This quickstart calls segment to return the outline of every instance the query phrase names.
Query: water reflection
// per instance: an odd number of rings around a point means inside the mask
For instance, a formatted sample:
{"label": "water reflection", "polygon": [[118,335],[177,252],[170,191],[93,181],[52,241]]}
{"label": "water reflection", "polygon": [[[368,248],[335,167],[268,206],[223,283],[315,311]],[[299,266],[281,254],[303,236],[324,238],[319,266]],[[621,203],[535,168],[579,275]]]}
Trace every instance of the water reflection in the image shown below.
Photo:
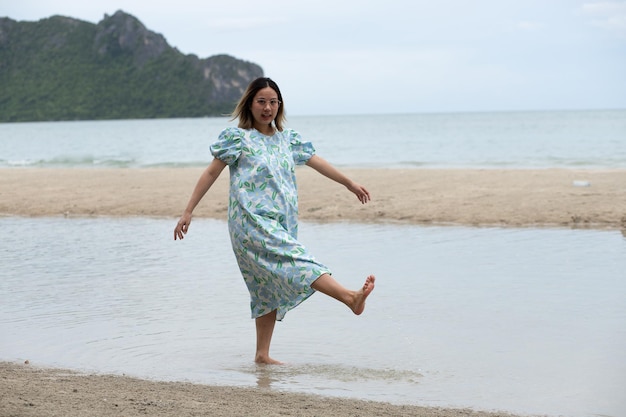
{"label": "water reflection", "polygon": [[265,365],[258,366],[256,371],[257,381],[257,386],[263,389],[267,389],[271,388],[272,384],[280,381],[280,379],[274,377],[272,373],[272,367]]}
{"label": "water reflection", "polygon": [[424,376],[418,372],[399,369],[376,369],[365,367],[347,366],[339,364],[286,364],[282,366],[257,365],[253,367],[241,367],[239,372],[255,374],[258,388],[285,390],[297,385],[304,378],[318,379],[326,382],[325,390],[350,391],[349,385],[345,384],[356,383],[360,384],[367,383],[383,384],[387,383],[409,385],[418,384]]}

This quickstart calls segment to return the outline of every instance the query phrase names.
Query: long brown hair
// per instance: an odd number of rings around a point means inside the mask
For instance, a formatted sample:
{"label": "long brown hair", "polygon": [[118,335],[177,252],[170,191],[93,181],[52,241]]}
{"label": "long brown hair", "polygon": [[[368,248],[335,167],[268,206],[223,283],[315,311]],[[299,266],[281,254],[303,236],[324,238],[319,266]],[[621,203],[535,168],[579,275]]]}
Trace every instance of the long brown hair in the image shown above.
{"label": "long brown hair", "polygon": [[260,77],[251,82],[237,104],[232,114],[232,120],[239,119],[237,127],[248,130],[253,128],[254,122],[253,116],[251,110],[252,101],[259,90],[268,87],[272,88],[278,94],[278,99],[281,103],[278,109],[274,122],[275,127],[279,131],[283,131],[283,124],[285,120],[284,103],[279,87],[272,79],[265,77]]}

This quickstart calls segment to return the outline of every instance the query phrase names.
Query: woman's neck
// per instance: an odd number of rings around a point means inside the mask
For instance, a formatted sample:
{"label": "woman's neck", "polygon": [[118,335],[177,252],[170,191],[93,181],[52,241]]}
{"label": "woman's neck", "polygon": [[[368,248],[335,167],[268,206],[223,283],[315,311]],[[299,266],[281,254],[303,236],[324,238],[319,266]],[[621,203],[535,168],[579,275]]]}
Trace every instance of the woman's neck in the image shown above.
{"label": "woman's neck", "polygon": [[259,132],[264,135],[269,136],[273,136],[275,132],[275,131],[274,127],[270,124],[268,125],[254,125],[253,127]]}

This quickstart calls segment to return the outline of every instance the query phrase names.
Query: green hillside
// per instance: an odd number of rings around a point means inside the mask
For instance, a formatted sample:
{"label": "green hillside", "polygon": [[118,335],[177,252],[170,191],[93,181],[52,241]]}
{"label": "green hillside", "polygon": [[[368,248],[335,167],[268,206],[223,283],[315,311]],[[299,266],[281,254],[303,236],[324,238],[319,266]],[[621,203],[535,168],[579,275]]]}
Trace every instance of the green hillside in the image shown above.
{"label": "green hillside", "polygon": [[131,15],[119,11],[96,24],[59,16],[55,16],[35,22],[19,22],[6,18],[0,18],[0,122],[59,120],[78,120],[216,116],[230,113],[248,83],[255,78],[264,75],[260,66],[224,54],[202,59],[192,55],[184,55],[174,48],[170,47],[162,36],[146,29],[141,22]]}

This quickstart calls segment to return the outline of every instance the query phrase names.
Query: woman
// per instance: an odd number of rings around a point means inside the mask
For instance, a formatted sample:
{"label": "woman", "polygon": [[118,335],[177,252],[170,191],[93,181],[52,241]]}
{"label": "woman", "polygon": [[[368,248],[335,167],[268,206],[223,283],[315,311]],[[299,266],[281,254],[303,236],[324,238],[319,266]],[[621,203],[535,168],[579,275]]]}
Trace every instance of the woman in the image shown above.
{"label": "woman", "polygon": [[361,289],[354,291],[346,289],[333,278],[328,268],[317,261],[297,239],[298,217],[298,204],[295,171],[295,165],[306,164],[325,176],[343,185],[365,205],[371,198],[367,190],[344,175],[322,158],[316,155],[311,143],[302,141],[299,133],[282,127],[285,118],[283,99],[277,84],[269,78],[258,78],[250,84],[233,112],[233,119],[238,118],[238,128],[228,128],[222,131],[217,142],[210,147],[214,159],[199,178],[187,206],[174,231],[174,239],[183,239],[188,230],[194,209],[219,176],[225,167],[229,165],[230,181],[228,223],[232,246],[240,269],[250,293],[252,316],[256,322],[257,343],[255,361],[264,364],[281,364],[269,356],[270,344],[276,320],[282,320],[286,312],[295,307],[318,290],[342,302],[358,315],[364,311],[366,299],[374,288],[375,276],[369,275]]}

